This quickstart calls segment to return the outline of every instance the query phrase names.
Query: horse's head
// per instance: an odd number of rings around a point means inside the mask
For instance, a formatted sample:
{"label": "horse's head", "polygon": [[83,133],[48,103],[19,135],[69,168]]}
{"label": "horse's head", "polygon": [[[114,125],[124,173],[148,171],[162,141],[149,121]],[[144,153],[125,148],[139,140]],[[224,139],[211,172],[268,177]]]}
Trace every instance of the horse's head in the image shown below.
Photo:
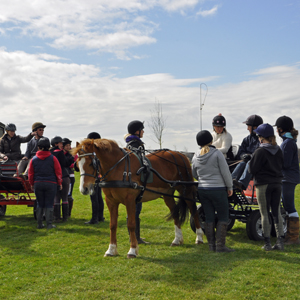
{"label": "horse's head", "polygon": [[99,165],[96,158],[94,140],[87,139],[80,143],[76,142],[76,148],[72,150],[73,155],[77,154],[78,156],[77,162],[76,162],[80,172],[80,183],[79,188],[80,192],[84,195],[88,195],[88,194],[92,195],[94,191],[94,184],[99,172]]}

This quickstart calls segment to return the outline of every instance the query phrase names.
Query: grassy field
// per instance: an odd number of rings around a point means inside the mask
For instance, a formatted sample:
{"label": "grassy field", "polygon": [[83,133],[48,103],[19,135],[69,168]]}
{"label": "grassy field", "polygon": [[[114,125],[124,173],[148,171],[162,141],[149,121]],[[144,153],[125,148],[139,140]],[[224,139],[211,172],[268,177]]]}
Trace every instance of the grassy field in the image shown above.
{"label": "grassy field", "polygon": [[[300,299],[300,246],[288,246],[284,252],[272,251],[267,253],[261,249],[263,243],[248,240],[244,223],[237,222],[228,234],[227,245],[237,250],[232,253],[209,253],[207,244],[195,245],[195,235],[187,223],[183,226],[184,245],[177,247],[169,247],[175,235],[172,222],[166,222],[164,218],[168,211],[161,198],[144,204],[141,216],[141,234],[151,245],[140,245],[138,258],[129,260],[126,256],[129,249],[128,235],[126,225],[126,215],[124,206],[120,206],[118,236],[118,246],[119,256],[112,258],[103,257],[109,245],[109,213],[105,206],[105,222],[97,225],[87,225],[83,223],[91,218],[91,205],[89,197],[80,195],[78,191],[78,177],[74,194],[75,202],[71,219],[66,223],[57,225],[56,230],[37,230],[32,209],[25,206],[8,206],[6,216],[0,219],[0,299]],[[300,212],[300,190],[298,186],[297,191],[297,207]]]}

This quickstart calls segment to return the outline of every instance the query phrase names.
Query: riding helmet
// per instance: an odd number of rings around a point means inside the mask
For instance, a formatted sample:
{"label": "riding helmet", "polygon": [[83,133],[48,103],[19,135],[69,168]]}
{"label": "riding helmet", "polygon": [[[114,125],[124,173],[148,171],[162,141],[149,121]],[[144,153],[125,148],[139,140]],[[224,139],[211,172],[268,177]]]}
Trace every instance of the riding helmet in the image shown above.
{"label": "riding helmet", "polygon": [[258,115],[252,115],[248,117],[243,123],[249,126],[256,127],[262,124],[263,124],[263,119]]}
{"label": "riding helmet", "polygon": [[140,131],[144,129],[144,122],[139,121],[137,120],[133,120],[135,121],[131,121],[128,125],[128,133],[133,134],[137,133],[136,132],[136,131]]}
{"label": "riding helmet", "polygon": [[55,144],[62,142],[62,138],[59,136],[55,136],[55,137],[51,139],[51,144],[54,148]]}
{"label": "riding helmet", "polygon": [[277,126],[277,127],[282,129],[283,132],[290,132],[293,128],[294,126],[293,121],[290,117],[286,116],[282,116],[277,119],[275,125],[273,126]]}
{"label": "riding helmet", "polygon": [[42,137],[44,138],[40,138],[38,141],[37,146],[41,149],[43,149],[48,150],[50,147],[50,142],[48,138],[46,137]]}
{"label": "riding helmet", "polygon": [[68,145],[66,144],[70,144],[73,142],[71,140],[67,138],[63,138],[62,140],[63,146]]}
{"label": "riding helmet", "polygon": [[101,137],[99,133],[95,132],[92,132],[88,134],[87,137],[89,139],[100,139]]}
{"label": "riding helmet", "polygon": [[47,126],[40,122],[35,122],[32,126],[32,130],[33,132],[40,128],[44,128]]}
{"label": "riding helmet", "polygon": [[269,124],[267,123],[259,125],[255,130],[252,131],[255,133],[259,136],[261,136],[265,138],[269,137],[274,136],[274,130],[272,126]]}
{"label": "riding helmet", "polygon": [[213,138],[210,132],[206,130],[201,130],[203,131],[198,132],[196,136],[196,140],[198,145],[200,146],[204,146],[210,143],[211,141],[212,143]]}
{"label": "riding helmet", "polygon": [[5,128],[6,131],[11,131],[15,132],[17,129],[16,130],[16,125],[12,123],[10,123],[6,125]]}
{"label": "riding helmet", "polygon": [[226,125],[226,120],[222,114],[220,114],[218,115],[213,118],[212,125],[215,126],[221,126],[225,127]]}

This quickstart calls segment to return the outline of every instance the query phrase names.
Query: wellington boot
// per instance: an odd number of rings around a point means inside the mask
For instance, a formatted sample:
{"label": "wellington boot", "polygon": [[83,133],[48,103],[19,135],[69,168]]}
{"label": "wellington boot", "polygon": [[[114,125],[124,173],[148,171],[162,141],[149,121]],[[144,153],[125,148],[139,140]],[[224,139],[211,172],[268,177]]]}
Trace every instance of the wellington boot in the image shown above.
{"label": "wellington boot", "polygon": [[299,217],[287,217],[287,233],[284,242],[285,245],[299,244],[300,243],[299,238]]}
{"label": "wellington boot", "polygon": [[217,223],[216,234],[216,252],[232,252],[236,250],[232,249],[231,249],[225,246],[227,231],[227,222],[219,222]]}
{"label": "wellington boot", "polygon": [[36,209],[37,223],[37,229],[41,229],[45,227],[42,221],[43,221],[43,217],[44,209],[39,207]]}
{"label": "wellington boot", "polygon": [[209,246],[209,250],[212,251],[216,251],[216,247],[215,230],[215,226],[213,222],[209,222],[211,223],[205,223],[205,232]]}
{"label": "wellington boot", "polygon": [[138,244],[151,244],[140,237],[140,219],[138,218],[136,218],[136,228],[135,230],[136,238],[138,242]]}
{"label": "wellington boot", "polygon": [[47,229],[57,228],[56,227],[56,226],[52,224],[53,220],[53,215],[54,209],[52,208],[46,208],[45,211],[46,221],[47,225]]}
{"label": "wellington boot", "polygon": [[68,217],[71,217],[71,214],[73,206],[73,201],[74,201],[72,197],[69,197],[68,200],[69,207],[68,212]]}
{"label": "wellington boot", "polygon": [[62,206],[62,213],[63,217],[62,222],[66,222],[68,220],[69,214],[69,208],[68,203],[63,203]]}
{"label": "wellington boot", "polygon": [[61,208],[60,204],[56,205],[55,203],[54,207],[53,222],[57,223],[61,222],[60,213]]}
{"label": "wellington boot", "polygon": [[265,244],[262,248],[262,249],[266,251],[270,251],[272,250],[272,246],[270,242],[270,237],[266,237],[264,238]]}

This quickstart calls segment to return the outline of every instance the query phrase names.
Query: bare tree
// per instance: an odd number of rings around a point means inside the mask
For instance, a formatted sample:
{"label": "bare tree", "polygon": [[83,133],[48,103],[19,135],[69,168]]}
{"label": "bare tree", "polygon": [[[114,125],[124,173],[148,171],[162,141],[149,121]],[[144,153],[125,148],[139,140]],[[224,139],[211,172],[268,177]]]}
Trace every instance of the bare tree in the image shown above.
{"label": "bare tree", "polygon": [[165,129],[166,124],[166,120],[163,116],[162,107],[162,103],[161,105],[160,101],[155,99],[155,103],[154,107],[155,108],[150,110],[151,114],[151,120],[149,124],[149,126],[154,134],[154,138],[150,136],[151,139],[155,142],[159,144],[160,150],[162,147],[163,139],[162,141],[163,132]]}

